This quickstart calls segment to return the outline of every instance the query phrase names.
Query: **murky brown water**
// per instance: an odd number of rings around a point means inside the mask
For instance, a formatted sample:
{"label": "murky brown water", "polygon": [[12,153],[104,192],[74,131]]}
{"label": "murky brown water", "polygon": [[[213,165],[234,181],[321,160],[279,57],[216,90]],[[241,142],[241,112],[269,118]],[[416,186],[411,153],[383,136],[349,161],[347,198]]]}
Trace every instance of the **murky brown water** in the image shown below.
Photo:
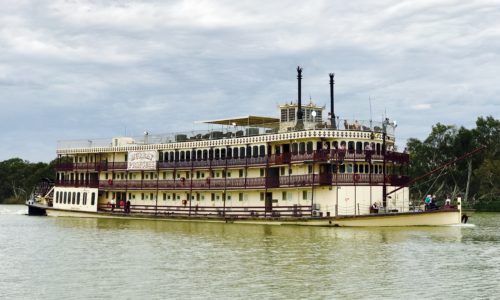
{"label": "murky brown water", "polygon": [[369,299],[377,298],[412,299],[436,298],[443,299],[499,298],[500,292],[500,213],[476,213],[469,221],[474,224],[465,227],[389,228],[317,228],[154,221],[57,218],[25,216],[25,207],[0,205],[0,298],[13,299],[86,299],[90,298],[147,299]]}

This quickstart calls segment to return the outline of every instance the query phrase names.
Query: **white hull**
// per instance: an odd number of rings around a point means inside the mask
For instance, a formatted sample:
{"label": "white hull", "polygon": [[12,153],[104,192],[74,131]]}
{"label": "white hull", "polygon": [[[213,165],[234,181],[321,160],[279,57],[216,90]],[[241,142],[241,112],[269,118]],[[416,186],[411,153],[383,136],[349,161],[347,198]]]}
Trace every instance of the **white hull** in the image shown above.
{"label": "white hull", "polygon": [[277,225],[321,226],[334,227],[387,227],[410,226],[444,226],[460,224],[461,214],[459,210],[448,210],[425,212],[403,213],[396,213],[375,215],[353,216],[347,216],[328,218],[302,218],[298,219],[290,218],[229,218],[215,217],[211,218],[194,216],[190,217],[185,216],[181,217],[163,216],[158,216],[142,214],[103,213],[76,211],[50,208],[46,208],[47,215],[54,217],[102,218],[137,219],[195,222],[210,222],[227,223],[250,224]]}

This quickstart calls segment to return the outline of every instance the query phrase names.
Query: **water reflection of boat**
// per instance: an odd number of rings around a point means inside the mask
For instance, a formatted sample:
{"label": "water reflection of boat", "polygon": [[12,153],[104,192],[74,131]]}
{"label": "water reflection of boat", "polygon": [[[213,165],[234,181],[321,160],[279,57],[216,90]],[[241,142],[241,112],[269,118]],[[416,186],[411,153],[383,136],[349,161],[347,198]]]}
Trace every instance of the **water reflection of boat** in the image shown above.
{"label": "water reflection of boat", "polygon": [[250,116],[200,122],[220,128],[202,132],[185,132],[156,136],[146,133],[141,137],[116,137],[110,140],[92,140],[60,142],[57,149],[58,159],[56,180],[53,185],[35,194],[28,204],[31,213],[46,213],[51,216],[156,219],[187,221],[323,226],[387,226],[446,225],[460,223],[460,202],[441,210],[417,211],[410,204],[408,186],[409,178],[405,172],[409,161],[409,154],[396,151],[395,140],[396,123],[388,119],[381,121],[341,120],[335,116],[333,101],[334,76],[330,74],[331,109],[326,118],[323,107],[312,102],[303,105],[301,99],[302,68],[298,68],[298,101],[279,105],[280,118]]}

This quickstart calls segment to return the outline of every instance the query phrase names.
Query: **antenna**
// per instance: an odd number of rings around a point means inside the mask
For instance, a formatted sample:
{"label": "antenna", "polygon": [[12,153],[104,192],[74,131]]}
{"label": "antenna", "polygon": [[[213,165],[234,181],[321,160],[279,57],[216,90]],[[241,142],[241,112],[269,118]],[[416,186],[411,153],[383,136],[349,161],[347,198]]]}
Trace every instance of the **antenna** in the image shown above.
{"label": "antenna", "polygon": [[372,122],[372,107],[371,100],[371,96],[369,96],[369,100],[370,112],[370,128],[373,129]]}

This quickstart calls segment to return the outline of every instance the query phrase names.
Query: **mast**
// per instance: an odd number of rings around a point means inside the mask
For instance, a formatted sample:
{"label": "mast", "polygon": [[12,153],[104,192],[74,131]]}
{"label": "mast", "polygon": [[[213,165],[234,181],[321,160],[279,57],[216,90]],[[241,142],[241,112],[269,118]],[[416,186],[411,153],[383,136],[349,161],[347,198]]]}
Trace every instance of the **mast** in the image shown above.
{"label": "mast", "polygon": [[330,114],[331,118],[331,125],[332,129],[336,129],[336,125],[335,121],[336,119],[334,111],[334,78],[335,74],[334,73],[330,73],[329,75],[330,79],[330,98],[331,110]]}
{"label": "mast", "polygon": [[383,165],[383,191],[382,189],[383,195],[383,199],[382,197],[383,202],[382,204],[385,210],[386,209],[387,209],[386,203],[387,195],[387,191],[386,170],[386,146],[387,126],[389,122],[388,118],[386,118],[383,123],[382,125],[383,129],[382,136],[383,140],[382,145]]}
{"label": "mast", "polygon": [[297,118],[296,129],[300,130],[304,129],[303,118],[301,103],[301,88],[302,72],[302,68],[299,66],[297,66],[297,70],[298,90],[298,103]]}

